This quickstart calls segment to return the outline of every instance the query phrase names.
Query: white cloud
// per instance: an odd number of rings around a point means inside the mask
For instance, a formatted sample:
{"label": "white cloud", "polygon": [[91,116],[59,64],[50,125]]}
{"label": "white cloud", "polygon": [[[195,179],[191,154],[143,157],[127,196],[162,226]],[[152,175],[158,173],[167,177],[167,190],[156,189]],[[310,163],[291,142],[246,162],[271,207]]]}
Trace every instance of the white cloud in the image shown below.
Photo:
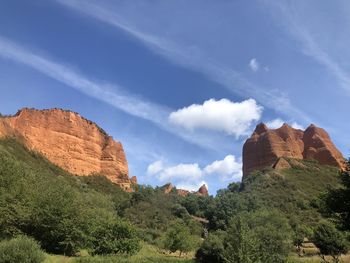
{"label": "white cloud", "polygon": [[217,160],[203,168],[200,167],[198,163],[186,164],[181,163],[173,166],[168,166],[164,165],[163,161],[157,161],[150,164],[147,169],[147,176],[155,176],[161,183],[165,183],[170,182],[177,186],[177,188],[189,190],[197,190],[201,185],[205,184],[208,186],[204,179],[209,176],[217,176],[219,180],[223,182],[230,181],[240,181],[242,177],[242,164],[241,160],[237,161],[234,155],[228,155],[222,160]]}
{"label": "white cloud", "polygon": [[301,125],[296,122],[294,122],[290,125],[295,129],[305,130],[305,127]]}
{"label": "white cloud", "polygon": [[155,162],[150,164],[147,169],[147,175],[152,175],[156,174],[162,170],[163,168],[163,162],[160,160],[159,160]]}
{"label": "white cloud", "polygon": [[161,170],[159,172],[158,176],[161,181],[165,182],[171,181],[174,179],[179,179],[187,181],[194,181],[199,179],[202,178],[203,174],[202,170],[200,169],[198,163],[193,163],[195,164],[179,164],[175,166],[168,167]]}
{"label": "white cloud", "polygon": [[204,172],[207,174],[216,174],[220,176],[222,181],[240,181],[242,177],[242,165],[241,161],[236,162],[235,156],[231,155],[227,155],[223,160],[218,160],[213,162],[212,164],[208,165],[204,168]]}
{"label": "white cloud", "polygon": [[250,69],[254,72],[258,71],[260,67],[260,65],[257,60],[256,58],[252,58],[249,63],[249,65]]}
{"label": "white cloud", "polygon": [[267,122],[266,123],[267,127],[271,129],[276,129],[281,127],[284,123],[284,121],[282,119],[278,118]]}
{"label": "white cloud", "polygon": [[[279,118],[266,122],[267,127],[271,129],[275,129],[280,128],[284,123],[288,123],[287,122]],[[294,121],[290,125],[292,128],[297,129],[304,130],[305,128],[301,125]]]}
{"label": "white cloud", "polygon": [[202,105],[196,104],[192,104],[191,106],[185,107],[169,114],[169,121],[174,124],[181,126],[189,130],[193,130],[198,128],[202,128],[215,131],[222,131],[232,135],[239,136],[247,134],[249,128],[253,122],[260,119],[263,108],[257,104],[255,100],[250,99],[240,102],[232,102],[226,99],[217,100],[213,99],[205,101]]}

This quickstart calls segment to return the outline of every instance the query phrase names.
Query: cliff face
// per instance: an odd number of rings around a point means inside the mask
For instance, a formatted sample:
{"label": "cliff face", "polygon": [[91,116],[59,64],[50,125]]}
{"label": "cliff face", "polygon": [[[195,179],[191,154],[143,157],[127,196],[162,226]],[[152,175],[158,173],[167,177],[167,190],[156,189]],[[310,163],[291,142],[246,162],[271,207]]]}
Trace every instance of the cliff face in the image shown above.
{"label": "cliff face", "polygon": [[324,129],[311,125],[304,131],[290,127],[286,124],[277,129],[268,129],[266,125],[261,122],[256,128],[252,135],[245,143],[243,147],[243,176],[245,177],[254,170],[258,170],[262,168],[274,166],[280,157],[285,157],[297,159],[315,159],[321,164],[336,166],[342,168],[344,164],[344,159],[342,155],[332,142],[328,134]]}
{"label": "cliff face", "polygon": [[131,182],[128,175],[128,167],[124,151],[120,142],[116,142],[94,123],[85,119],[78,114],[70,111],[66,111],[58,109],[42,110],[28,109],[26,108],[21,110],[14,116],[0,118],[0,137],[17,137],[30,149],[37,151],[44,155],[50,161],[73,174],[84,176],[96,173],[103,175],[126,190],[130,190]]}

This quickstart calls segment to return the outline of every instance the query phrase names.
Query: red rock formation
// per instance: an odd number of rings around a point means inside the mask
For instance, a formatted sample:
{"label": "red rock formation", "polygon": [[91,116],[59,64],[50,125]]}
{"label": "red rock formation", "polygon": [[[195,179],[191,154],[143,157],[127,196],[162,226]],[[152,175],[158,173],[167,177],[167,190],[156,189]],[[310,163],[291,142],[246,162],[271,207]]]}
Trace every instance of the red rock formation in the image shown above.
{"label": "red rock formation", "polygon": [[130,180],[131,184],[136,185],[137,185],[137,177],[136,176],[132,176]]}
{"label": "red rock formation", "polygon": [[176,187],[170,183],[168,183],[161,187],[161,188],[165,194],[169,194],[174,189],[175,189],[177,194],[180,196],[184,197],[190,194],[194,194],[200,196],[208,196],[208,192],[207,188],[205,184],[202,185],[197,192],[192,192],[187,190],[181,189],[176,189]]}
{"label": "red rock formation", "polygon": [[266,167],[272,167],[280,157],[285,157],[299,159],[314,159],[320,162],[320,164],[333,165],[342,168],[344,164],[344,158],[337,148],[335,147],[326,131],[311,124],[305,131],[295,129],[286,124],[277,129],[268,129],[266,125],[262,123],[256,126],[256,128],[252,135],[245,143],[243,147],[243,175],[244,177],[253,171]]}
{"label": "red rock formation", "polygon": [[273,166],[274,169],[279,170],[287,169],[291,168],[291,166],[287,160],[282,157],[280,158],[279,158]]}
{"label": "red rock formation", "polygon": [[196,194],[202,196],[208,196],[208,190],[205,184],[203,184],[199,189]]}
{"label": "red rock formation", "polygon": [[123,148],[120,142],[115,141],[93,122],[85,119],[76,113],[59,109],[39,110],[25,108],[21,110],[14,116],[0,118],[0,137],[16,137],[22,141],[28,148],[39,152],[55,164],[73,174],[80,175],[100,174],[105,175],[108,179],[117,184],[126,190],[130,190],[131,183],[128,174],[128,167]]}

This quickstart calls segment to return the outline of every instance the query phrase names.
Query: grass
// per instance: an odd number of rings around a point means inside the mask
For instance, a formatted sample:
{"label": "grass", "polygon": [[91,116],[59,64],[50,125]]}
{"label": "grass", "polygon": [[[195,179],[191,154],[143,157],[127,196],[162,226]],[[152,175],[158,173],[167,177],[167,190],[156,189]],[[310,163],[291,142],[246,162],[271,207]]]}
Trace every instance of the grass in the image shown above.
{"label": "grass", "polygon": [[[288,262],[289,263],[320,263],[322,262],[319,256],[305,257],[291,256]],[[345,263],[350,263],[350,255],[344,255],[343,257],[342,255],[340,262]],[[325,257],[328,259],[330,259],[330,257]]]}
{"label": "grass", "polygon": [[44,263],[96,263],[157,263],[194,263],[195,261],[193,259],[194,255],[195,254],[191,253],[180,258],[178,253],[170,254],[164,253],[155,247],[148,244],[143,244],[143,247],[139,253],[133,256],[124,256],[120,255],[116,256],[100,256],[72,257],[67,257],[56,255],[48,255]]}

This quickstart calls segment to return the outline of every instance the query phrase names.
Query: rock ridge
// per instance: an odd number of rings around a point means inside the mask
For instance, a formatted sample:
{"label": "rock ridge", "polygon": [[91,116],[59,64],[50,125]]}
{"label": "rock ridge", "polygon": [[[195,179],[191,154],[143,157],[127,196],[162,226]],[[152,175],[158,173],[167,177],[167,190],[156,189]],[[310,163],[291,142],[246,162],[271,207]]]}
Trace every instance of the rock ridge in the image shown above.
{"label": "rock ridge", "polygon": [[[23,108],[14,115],[0,117],[0,137],[15,137],[23,142],[27,148],[34,150],[42,154],[50,161],[67,171],[73,174],[82,176],[94,174],[100,174],[105,176],[111,181],[126,190],[131,191],[131,181],[129,177],[128,166],[124,151],[121,143],[116,141],[95,123],[81,116],[75,112],[56,108],[50,109],[39,110],[31,108]],[[135,183],[136,178],[132,179]]]}
{"label": "rock ridge", "polygon": [[279,129],[270,129],[263,123],[259,123],[251,136],[251,137],[247,139],[243,147],[243,179],[252,172],[263,168],[277,166],[286,166],[286,164],[281,163],[280,157],[285,157],[297,159],[316,159],[320,164],[336,166],[340,168],[344,168],[344,158],[340,152],[333,143],[325,130],[312,124],[304,131],[292,127],[285,123]]}

